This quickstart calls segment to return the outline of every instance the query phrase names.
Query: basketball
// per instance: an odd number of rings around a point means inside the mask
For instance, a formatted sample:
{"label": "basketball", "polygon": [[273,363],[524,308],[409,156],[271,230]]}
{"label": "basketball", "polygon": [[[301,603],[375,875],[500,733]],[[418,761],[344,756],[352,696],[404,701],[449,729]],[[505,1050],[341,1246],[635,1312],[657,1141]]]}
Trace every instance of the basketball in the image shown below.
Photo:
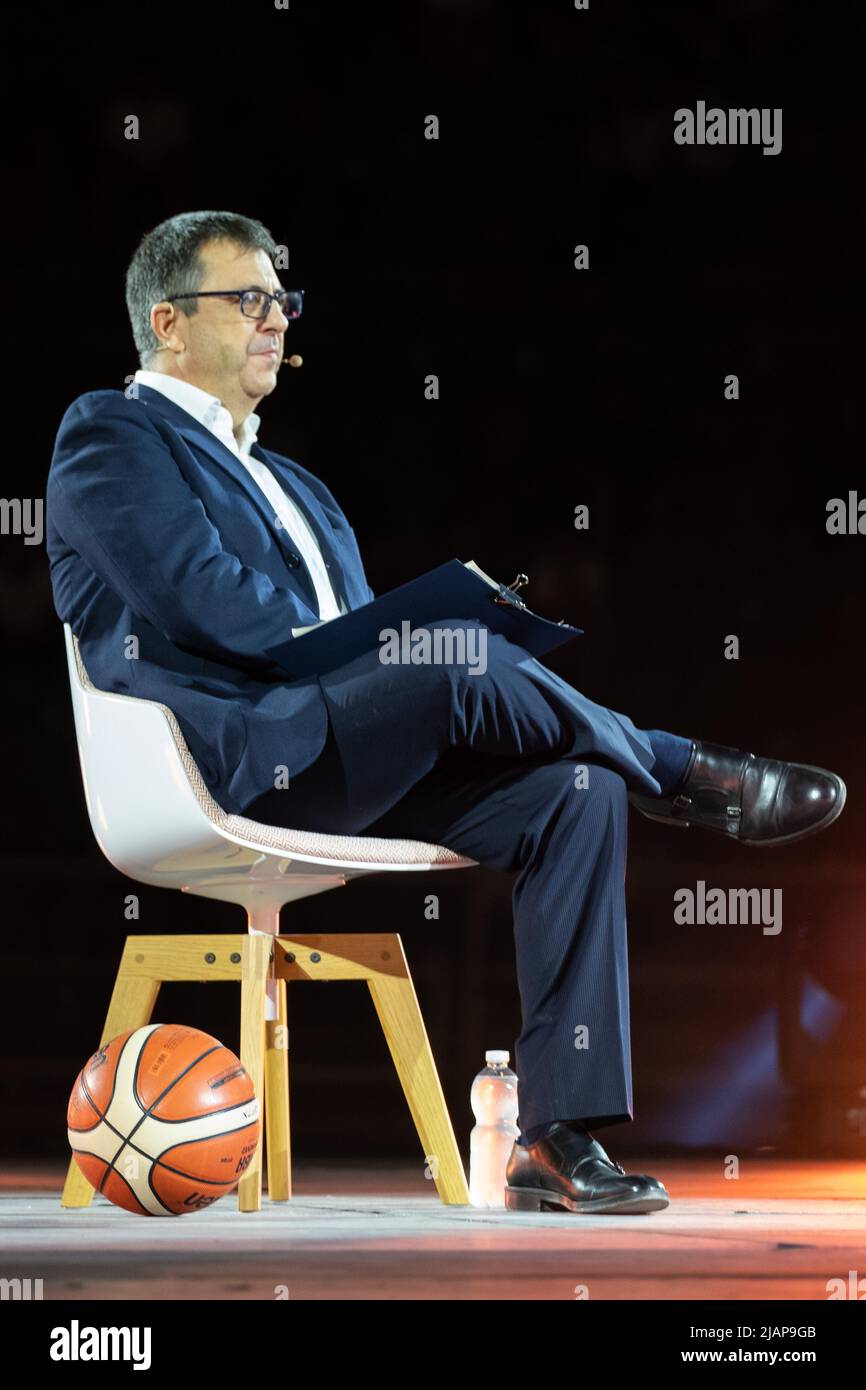
{"label": "basketball", "polygon": [[250,1077],[238,1058],[217,1039],[195,1028],[169,1024],[152,1024],[118,1035],[92,1055],[74,1082],[67,1110],[68,1139],[76,1162],[95,1190],[131,1213],[154,1216],[182,1215],[207,1207],[236,1186],[255,1154],[260,1135],[259,1104]]}

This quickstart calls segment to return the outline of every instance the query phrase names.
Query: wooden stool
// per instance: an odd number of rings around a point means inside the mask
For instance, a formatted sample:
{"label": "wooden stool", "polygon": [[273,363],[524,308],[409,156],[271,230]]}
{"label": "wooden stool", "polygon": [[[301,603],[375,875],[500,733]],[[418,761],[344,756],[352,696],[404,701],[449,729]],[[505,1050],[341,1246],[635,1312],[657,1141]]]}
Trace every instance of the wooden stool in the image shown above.
{"label": "wooden stool", "polygon": [[[150,1023],[160,986],[165,981],[236,981],[241,985],[240,1059],[260,1100],[267,1153],[268,1196],[272,1202],[291,1199],[291,1160],[286,983],[301,980],[366,980],[421,1142],[426,1168],[444,1204],[470,1204],[465,1174],[400,937],[396,934],[341,934],[286,936],[254,929],[243,935],[127,936],[100,1044]],[[248,1213],[261,1208],[263,1168],[261,1140],[238,1186],[238,1209]],[[95,1190],[72,1158],[60,1202],[63,1207],[89,1206]]]}

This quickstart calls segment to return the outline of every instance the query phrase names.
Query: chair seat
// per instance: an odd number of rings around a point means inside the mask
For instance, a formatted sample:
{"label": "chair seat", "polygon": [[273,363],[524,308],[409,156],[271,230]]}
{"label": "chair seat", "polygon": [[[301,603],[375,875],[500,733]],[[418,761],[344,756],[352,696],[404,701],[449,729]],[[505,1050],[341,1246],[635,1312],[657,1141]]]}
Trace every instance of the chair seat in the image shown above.
{"label": "chair seat", "polygon": [[339,835],[297,830],[262,824],[241,816],[222,813],[218,826],[227,833],[281,853],[311,855],[328,861],[403,865],[432,864],[459,866],[474,866],[476,862],[446,847],[429,842],[368,836]]}

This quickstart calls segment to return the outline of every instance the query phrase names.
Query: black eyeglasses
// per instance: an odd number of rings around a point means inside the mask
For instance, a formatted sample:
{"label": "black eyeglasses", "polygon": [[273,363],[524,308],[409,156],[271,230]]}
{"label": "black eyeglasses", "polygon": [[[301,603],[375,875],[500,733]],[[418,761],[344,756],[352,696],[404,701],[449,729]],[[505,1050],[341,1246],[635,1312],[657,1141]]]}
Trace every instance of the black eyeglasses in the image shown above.
{"label": "black eyeglasses", "polygon": [[246,316],[255,319],[266,319],[270,312],[272,303],[276,300],[283,314],[290,320],[299,318],[303,309],[304,290],[287,291],[282,289],[272,294],[263,290],[249,289],[247,290],[200,292],[165,296],[165,301],[172,302],[178,300],[201,297],[237,298],[241,312]]}

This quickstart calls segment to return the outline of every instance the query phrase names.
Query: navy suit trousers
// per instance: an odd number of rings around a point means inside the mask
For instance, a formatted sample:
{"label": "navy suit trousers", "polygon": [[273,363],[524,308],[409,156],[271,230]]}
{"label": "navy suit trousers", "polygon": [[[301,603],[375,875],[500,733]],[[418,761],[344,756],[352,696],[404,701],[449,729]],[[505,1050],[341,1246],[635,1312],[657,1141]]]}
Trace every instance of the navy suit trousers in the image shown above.
{"label": "navy suit trousers", "polygon": [[[318,678],[331,716],[328,741],[320,757],[285,789],[267,793],[243,811],[250,818],[300,829],[424,840],[445,845],[491,868],[515,872],[513,914],[522,1028],[514,1047],[522,1130],[556,1119],[579,1118],[596,1127],[633,1119],[625,891],[628,789],[660,792],[650,770],[655,760],[650,738],[627,717],[596,704],[505,637],[487,633],[486,672],[473,675],[468,664],[382,664],[378,649]],[[440,619],[429,628],[480,626],[472,620]]]}

